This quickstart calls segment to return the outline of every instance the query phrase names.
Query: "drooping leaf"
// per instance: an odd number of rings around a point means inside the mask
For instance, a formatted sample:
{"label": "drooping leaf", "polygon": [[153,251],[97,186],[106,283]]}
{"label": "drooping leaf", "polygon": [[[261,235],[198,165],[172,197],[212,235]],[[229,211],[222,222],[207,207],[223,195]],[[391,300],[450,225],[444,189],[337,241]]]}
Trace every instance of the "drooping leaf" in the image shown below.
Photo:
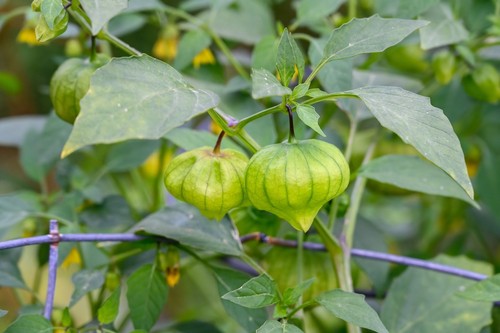
{"label": "drooping leaf", "polygon": [[466,192],[470,198],[474,199],[474,193],[471,182],[468,176],[463,153],[458,138],[449,121],[441,110],[431,105],[428,98],[404,90],[396,87],[382,87],[367,87],[349,91],[350,93],[359,97],[382,125],[394,132],[405,142],[412,145],[426,158],[442,169],[454,179]]}
{"label": "drooping leaf", "polygon": [[467,299],[478,301],[487,302],[495,302],[500,301],[500,273],[483,280],[470,285],[465,290],[457,292],[457,296],[463,297]]}
{"label": "drooping leaf", "polygon": [[412,19],[426,11],[434,5],[440,1],[438,0],[421,0],[417,1],[411,0],[399,0],[399,5],[397,9],[396,17],[408,19]]}
{"label": "drooping leaf", "polygon": [[339,318],[358,326],[372,330],[379,333],[388,333],[388,331],[383,324],[375,310],[368,305],[365,300],[365,296],[351,292],[347,292],[337,289],[320,294],[316,299],[316,301]]}
{"label": "drooping leaf", "polygon": [[324,50],[322,61],[328,62],[334,60],[346,58],[365,53],[381,52],[389,47],[398,43],[411,33],[427,24],[427,21],[396,19],[385,19],[375,15],[368,18],[354,19],[332,32]]}
{"label": "drooping leaf", "polygon": [[134,272],[127,280],[127,298],[133,324],[135,329],[142,329],[149,331],[156,322],[167,299],[168,293],[168,288],[165,280],[160,273],[156,270],[154,265],[146,264]]}
{"label": "drooping leaf", "polygon": [[301,51],[294,39],[288,31],[289,30],[285,28],[282,34],[278,48],[276,67],[278,74],[279,72],[280,79],[284,86],[288,87],[290,82],[297,71],[298,78],[298,82],[301,83],[304,73],[305,61]]}
{"label": "drooping leaf", "polygon": [[122,11],[127,8],[128,2],[127,0],[108,0],[104,1],[86,0],[79,0],[86,13],[89,17],[91,21],[91,31],[93,36],[97,35],[104,25],[112,18]]}
{"label": "drooping leaf", "polygon": [[271,280],[267,275],[261,275],[251,279],[237,289],[229,292],[222,296],[222,299],[227,300],[242,306],[250,308],[262,308],[277,303],[279,299],[277,286],[275,281]]}
{"label": "drooping leaf", "polygon": [[441,46],[453,44],[468,39],[468,32],[459,20],[454,19],[451,9],[448,4],[442,3],[444,4],[439,4],[433,7],[420,17],[431,22],[430,24],[419,30],[422,48],[426,50]]}
{"label": "drooping leaf", "polygon": [[201,18],[209,20],[210,27],[221,37],[231,40],[242,42],[246,44],[256,44],[262,37],[273,34],[274,28],[274,23],[271,11],[265,3],[258,1],[236,0],[231,2],[223,1],[219,2],[223,7],[215,11],[215,15],[212,11],[207,11],[206,15],[202,15]]}
{"label": "drooping leaf", "polygon": [[32,192],[20,192],[1,196],[0,197],[0,229],[6,228],[16,224],[33,214],[42,210],[42,207],[37,194]]}
{"label": "drooping leaf", "polygon": [[40,132],[44,126],[44,125],[47,120],[47,116],[35,115],[26,115],[22,116],[18,116],[8,117],[0,119],[0,145],[5,146],[19,147],[22,143],[27,133],[32,132]]}
{"label": "drooping leaf", "polygon": [[92,78],[88,93],[81,101],[81,110],[75,122],[73,130],[63,149],[62,158],[78,149],[88,145],[100,143],[111,143],[134,139],[158,139],[170,130],[181,125],[191,118],[216,106],[218,102],[218,97],[210,92],[192,88],[177,71],[165,63],[146,55],[135,57],[113,59],[97,71]]}
{"label": "drooping leaf", "polygon": [[[457,296],[457,292],[473,285],[474,281],[463,278],[416,268],[408,268],[404,273],[394,280],[390,287],[382,308],[381,315],[382,320],[390,332],[431,332],[435,333],[460,332],[479,332],[482,328],[490,323],[490,314],[491,304],[473,301]],[[491,265],[481,262],[471,260],[464,257],[450,257],[441,255],[432,261],[439,263],[469,270],[489,275],[493,272]]]}
{"label": "drooping leaf", "polygon": [[255,332],[258,333],[304,333],[301,329],[294,325],[290,324],[286,322],[280,322],[276,320],[268,320]]}
{"label": "drooping leaf", "polygon": [[38,22],[35,28],[35,33],[37,41],[41,43],[48,41],[55,38],[65,32],[68,26],[69,16],[67,12],[63,10],[62,16],[59,16],[54,22],[53,28],[49,27],[45,19],[44,15],[40,15]]}
{"label": "drooping leaf", "polygon": [[45,318],[41,315],[37,314],[26,314],[28,315],[23,315],[19,317],[6,329],[5,333],[25,333],[29,332],[46,333],[53,333],[53,328],[50,322]]}
{"label": "drooping leaf", "polygon": [[[268,316],[266,310],[263,308],[254,309],[245,307],[234,303],[224,299],[221,299],[222,304],[227,313],[234,319],[248,332],[254,332],[267,320]],[[236,289],[249,280],[249,276],[241,272],[234,270],[216,267],[213,270],[217,280],[218,290],[221,297],[225,294]]]}
{"label": "drooping leaf", "polygon": [[477,203],[469,197],[463,188],[446,173],[441,169],[423,160],[416,156],[398,155],[387,155],[372,161],[363,167],[360,173],[364,177],[413,191],[436,195],[458,198],[467,202],[476,207],[478,207]]}
{"label": "drooping leaf", "polygon": [[77,272],[73,275],[72,280],[75,287],[74,291],[71,297],[69,307],[71,307],[77,303],[83,296],[89,292],[97,289],[101,287],[104,283],[104,275],[101,270],[96,270],[86,269]]}
{"label": "drooping leaf", "polygon": [[302,122],[311,128],[316,132],[321,135],[321,136],[326,137],[326,136],[318,124],[319,116],[312,105],[303,104],[299,104],[296,108],[297,115],[298,115]]}
{"label": "drooping leaf", "polygon": [[40,7],[42,14],[49,29],[54,30],[56,26],[66,13],[61,1],[57,0],[43,0]]}
{"label": "drooping leaf", "polygon": [[252,69],[252,98],[257,99],[273,96],[277,96],[290,95],[292,92],[290,88],[283,86],[275,76],[270,72],[264,69]]}
{"label": "drooping leaf", "polygon": [[176,240],[183,244],[204,250],[236,256],[241,255],[242,251],[242,247],[236,232],[230,221],[225,217],[219,222],[203,217],[195,207],[184,203],[179,203],[175,205],[167,207],[155,213],[148,216],[136,225],[132,230],[136,232],[144,232],[150,234],[157,235]]}
{"label": "drooping leaf", "polygon": [[121,288],[116,288],[112,293],[102,304],[98,310],[97,316],[100,323],[107,324],[113,322],[118,314],[120,299],[120,294]]}
{"label": "drooping leaf", "polygon": [[177,54],[175,58],[173,66],[179,70],[181,70],[188,66],[192,61],[195,56],[210,45],[211,39],[209,35],[201,29],[193,30],[188,32],[183,35],[179,42]]}
{"label": "drooping leaf", "polygon": [[5,287],[17,288],[24,289],[28,289],[24,281],[21,273],[18,267],[18,262],[20,258],[21,254],[21,249],[11,249],[9,250],[4,250],[0,252],[0,286]]}
{"label": "drooping leaf", "polygon": [[336,11],[339,7],[346,0],[302,0],[297,3],[296,9],[297,13],[297,24],[312,24],[317,23],[317,21],[328,16]]}

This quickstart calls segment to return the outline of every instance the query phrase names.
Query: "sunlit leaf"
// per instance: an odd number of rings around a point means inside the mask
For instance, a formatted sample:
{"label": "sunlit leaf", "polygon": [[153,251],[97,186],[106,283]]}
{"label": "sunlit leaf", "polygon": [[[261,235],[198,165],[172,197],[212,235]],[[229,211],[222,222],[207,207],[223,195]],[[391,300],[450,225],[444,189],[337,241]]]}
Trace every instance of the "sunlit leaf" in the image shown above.
{"label": "sunlit leaf", "polygon": [[290,88],[283,86],[275,76],[271,73],[264,69],[252,69],[252,98],[257,99],[273,96],[278,96],[289,95],[293,92]]}
{"label": "sunlit leaf", "polygon": [[116,288],[112,293],[102,304],[98,310],[97,316],[100,323],[107,324],[113,322],[118,314],[120,297],[120,288]]}
{"label": "sunlit leaf", "polygon": [[267,275],[261,275],[251,279],[239,288],[223,295],[221,299],[227,300],[242,306],[250,308],[259,308],[268,306],[277,303],[279,299],[277,286],[275,281],[271,280]]}
{"label": "sunlit leaf", "polygon": [[321,135],[321,136],[326,137],[326,136],[318,124],[319,116],[312,105],[303,104],[299,104],[298,106],[297,104],[296,110],[297,114],[302,122],[311,128],[316,132]]}
{"label": "sunlit leaf", "polygon": [[279,73],[280,79],[284,86],[288,86],[297,70],[298,82],[301,82],[304,74],[305,60],[296,42],[286,28],[285,28],[282,34],[278,48],[278,51],[276,65],[277,72]]}

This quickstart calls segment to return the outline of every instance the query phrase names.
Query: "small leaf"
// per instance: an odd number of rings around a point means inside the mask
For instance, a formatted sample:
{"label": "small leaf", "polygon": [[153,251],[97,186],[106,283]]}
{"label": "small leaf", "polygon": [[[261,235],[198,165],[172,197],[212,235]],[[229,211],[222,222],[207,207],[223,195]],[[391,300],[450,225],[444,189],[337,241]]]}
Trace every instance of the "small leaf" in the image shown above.
{"label": "small leaf", "polygon": [[273,96],[279,96],[290,95],[292,92],[290,88],[283,86],[275,76],[271,73],[264,69],[252,69],[252,98],[256,99]]}
{"label": "small leaf", "polygon": [[325,47],[322,61],[328,62],[334,60],[346,58],[365,53],[381,52],[389,47],[398,43],[411,33],[427,24],[427,21],[396,19],[385,19],[375,15],[368,18],[356,19],[356,18],[336,29],[332,32],[328,41]]}
{"label": "small leaf", "polygon": [[308,93],[308,91],[310,84],[308,83],[302,83],[298,85],[293,89],[292,96],[293,99],[298,99],[304,96]]}
{"label": "small leaf", "polygon": [[222,296],[221,298],[249,308],[259,308],[268,306],[276,303],[279,301],[279,297],[276,282],[272,280],[266,275],[261,275],[251,279],[239,288],[228,293]]}
{"label": "small leaf", "polygon": [[[227,313],[243,327],[246,332],[254,332],[266,321],[268,317],[266,309],[262,308],[255,309],[247,308],[224,299],[221,299],[222,304]],[[213,271],[216,278],[220,297],[229,292],[237,288],[249,280],[249,276],[239,271],[232,270],[218,267],[213,267]]]}
{"label": "small leaf", "polygon": [[35,28],[35,33],[37,41],[41,43],[48,41],[55,38],[60,35],[66,31],[69,19],[68,13],[65,10],[62,17],[55,22],[53,29],[50,28],[47,23],[44,16],[40,14],[38,22]]}
{"label": "small leaf", "polygon": [[132,230],[136,232],[143,232],[176,240],[183,244],[199,249],[237,256],[241,255],[242,249],[237,233],[231,223],[227,218],[223,218],[220,222],[216,222],[203,217],[195,207],[184,203],[178,203],[175,205],[170,206],[148,216],[136,225]]}
{"label": "small leaf", "polygon": [[149,331],[153,327],[159,316],[166,302],[168,294],[168,288],[165,280],[160,273],[156,270],[154,265],[146,264],[134,272],[127,280],[127,298],[132,321],[135,329],[142,329]]}
{"label": "small leaf", "polygon": [[276,320],[268,320],[255,332],[258,333],[303,333],[303,331],[296,326],[289,324],[286,322],[280,322]]}
{"label": "small leaf", "polygon": [[204,31],[200,29],[189,31],[183,35],[179,42],[177,54],[175,58],[173,66],[177,69],[181,70],[188,66],[192,62],[193,58],[197,55],[204,49],[210,46],[211,40],[210,36]]}
{"label": "small leaf", "polygon": [[419,31],[420,35],[421,45],[424,50],[426,50],[438,47],[457,43],[466,40],[468,37],[468,32],[460,21],[454,19],[452,11],[448,4],[443,3],[435,6],[421,16],[421,18],[430,21],[430,24],[424,27]]}
{"label": "small leaf", "polygon": [[311,286],[315,280],[315,278],[311,278],[305,281],[304,281],[294,288],[288,288],[284,291],[283,298],[283,303],[287,306],[292,306],[297,303],[297,302],[304,292],[311,287]]}
{"label": "small leaf", "polygon": [[423,160],[416,156],[394,155],[387,155],[370,162],[361,169],[360,175],[380,182],[390,184],[402,188],[414,191],[430,194],[457,198],[465,201],[478,208],[478,204],[470,198],[462,187],[441,169]]}
{"label": "small leaf", "polygon": [[410,144],[429,160],[445,171],[464,189],[471,199],[475,198],[471,182],[468,176],[463,152],[459,141],[448,118],[444,115],[442,110],[431,105],[428,98],[404,90],[396,87],[381,87],[367,87],[349,91],[349,93],[356,95],[363,101],[371,112],[383,126],[396,133],[405,142]]}
{"label": "small leaf", "polygon": [[120,294],[121,288],[116,288],[112,293],[102,304],[98,310],[97,316],[99,321],[103,324],[108,324],[114,321],[118,313],[120,301]]}
{"label": "small leaf", "polygon": [[79,0],[82,6],[89,17],[91,21],[91,31],[93,36],[97,35],[104,25],[112,18],[122,11],[127,8],[128,4],[128,0],[108,0],[104,1],[86,0]]}
{"label": "small leaf", "polygon": [[47,319],[42,316],[38,314],[26,314],[28,315],[23,315],[19,317],[6,329],[5,333],[25,333],[29,332],[46,333],[53,333],[53,328],[51,324]]}
{"label": "small leaf", "polygon": [[280,42],[278,48],[277,60],[276,65],[277,72],[279,73],[280,79],[284,86],[288,86],[297,69],[298,75],[298,83],[302,82],[302,80],[304,73],[305,62],[302,54],[297,44],[291,35],[286,28],[285,28],[282,34]]}
{"label": "small leaf", "polygon": [[311,128],[316,132],[321,135],[321,136],[326,137],[326,136],[318,124],[319,116],[312,105],[301,104],[297,105],[296,110],[297,114],[303,123],[304,123]]}
{"label": "small leaf", "polygon": [[388,333],[388,330],[384,326],[375,310],[366,303],[364,295],[343,291],[339,289],[326,292],[318,296],[315,300],[339,318],[358,326],[372,330],[379,333]]}
{"label": "small leaf", "polygon": [[54,30],[56,26],[63,18],[66,12],[60,0],[44,0],[41,4],[41,12],[49,29]]}
{"label": "small leaf", "polygon": [[62,313],[61,325],[65,327],[68,327],[72,325],[72,320],[70,312],[68,307],[65,307]]}
{"label": "small leaf", "polygon": [[463,291],[459,291],[456,295],[472,300],[486,302],[495,302],[500,301],[500,274],[497,274],[486,279],[473,284],[469,286]]}
{"label": "small leaf", "polygon": [[165,63],[146,55],[136,57],[124,58],[115,58],[95,72],[91,80],[89,91],[80,102],[81,110],[76,120],[70,136],[63,149],[62,158],[78,149],[88,145],[100,143],[113,143],[133,139],[158,139],[164,135],[170,130],[181,125],[191,118],[216,106],[219,98],[211,92],[195,89],[187,84],[181,74]]}
{"label": "small leaf", "polygon": [[73,275],[72,279],[75,289],[71,297],[69,307],[71,307],[77,303],[84,295],[91,291],[95,290],[99,288],[103,285],[105,280],[104,275],[100,270],[94,270],[86,269],[78,272]]}

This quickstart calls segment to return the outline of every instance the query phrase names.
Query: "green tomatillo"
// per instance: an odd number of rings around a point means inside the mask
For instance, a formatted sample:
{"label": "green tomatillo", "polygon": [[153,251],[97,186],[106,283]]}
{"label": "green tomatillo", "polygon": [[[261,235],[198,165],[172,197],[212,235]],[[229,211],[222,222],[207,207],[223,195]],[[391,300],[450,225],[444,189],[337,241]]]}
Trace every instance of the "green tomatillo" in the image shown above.
{"label": "green tomatillo", "polygon": [[197,207],[204,216],[220,220],[230,209],[246,204],[246,197],[244,183],[244,172],[249,159],[243,154],[233,149],[213,149],[209,147],[203,147],[182,154],[174,158],[169,164],[165,172],[164,183],[168,191],[176,198]]}
{"label": "green tomatillo", "polygon": [[324,204],[344,192],[348,185],[350,173],[348,163],[338,148],[333,145],[323,141],[311,139],[310,140],[296,141],[270,145],[257,152],[250,160],[246,171],[245,184],[249,200],[256,208],[270,212],[284,219],[297,229],[305,232],[309,229],[316,215]]}
{"label": "green tomatillo", "polygon": [[91,77],[95,70],[109,61],[109,56],[98,54],[94,60],[87,59],[73,58],[67,60],[57,69],[52,78],[50,84],[50,96],[55,112],[60,118],[69,123],[73,124],[80,111],[80,101],[89,89]]}

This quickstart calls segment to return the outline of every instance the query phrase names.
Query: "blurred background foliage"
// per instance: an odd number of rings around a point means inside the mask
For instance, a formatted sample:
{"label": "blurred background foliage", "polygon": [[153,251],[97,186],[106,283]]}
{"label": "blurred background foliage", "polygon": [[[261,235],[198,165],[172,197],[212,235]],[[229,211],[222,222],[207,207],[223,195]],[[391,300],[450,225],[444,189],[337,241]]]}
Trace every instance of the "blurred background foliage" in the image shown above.
{"label": "blurred background foliage", "polygon": [[[384,52],[355,58],[351,82],[339,77],[320,79],[322,85],[342,90],[369,84],[396,85],[431,98],[432,104],[442,109],[451,122],[460,140],[480,210],[457,199],[414,193],[370,180],[360,211],[362,220],[357,231],[355,246],[429,259],[439,254],[460,255],[491,263],[497,273],[500,268],[500,81],[500,2],[493,0],[454,0],[414,1],[413,7],[403,0],[317,1],[266,0],[244,1],[189,0],[164,2],[174,7],[179,7],[202,19],[209,15],[212,29],[225,40],[236,58],[246,67],[261,67],[274,71],[273,49],[283,27],[290,27],[306,55],[310,44],[300,34],[320,37],[354,17],[366,17],[376,13],[384,17],[419,18],[430,21],[429,25]],[[186,128],[175,130],[167,135],[169,151],[160,162],[158,142],[115,148],[126,151],[136,147],[139,155],[133,163],[119,168],[109,155],[113,147],[97,147],[92,152],[84,150],[64,161],[57,161],[58,146],[63,144],[69,127],[52,119],[53,127],[59,135],[49,135],[48,147],[41,148],[35,144],[52,109],[49,94],[50,77],[66,58],[89,56],[90,37],[72,22],[64,34],[49,43],[38,43],[34,37],[35,23],[29,0],[0,0],[0,195],[29,190],[45,193],[54,210],[71,207],[90,231],[125,231],[142,217],[158,208],[158,201],[143,192],[155,192],[158,168],[167,164],[177,146],[186,150],[212,141],[219,129],[205,117],[194,118]],[[239,118],[273,105],[273,100],[254,101],[249,95],[247,83],[243,82],[214,43],[213,37],[195,29],[187,22],[161,10],[161,0],[130,1],[128,9],[110,21],[109,31],[137,49],[168,62],[200,87],[206,87],[222,96],[221,106]],[[183,277],[170,296],[170,302],[176,302],[168,314],[182,320],[193,319],[215,322],[226,317],[214,291],[205,287],[211,278],[203,267],[192,263],[182,267]],[[249,244],[248,251],[262,260],[283,287],[293,285],[293,251],[261,245]],[[241,234],[257,231],[285,237],[290,230],[281,230],[274,216],[245,207],[232,213]],[[332,103],[317,109],[322,115],[321,126],[331,141],[341,145],[347,136],[348,126],[345,115]],[[286,118],[278,116],[258,121],[247,128],[261,144],[279,141],[287,136]],[[368,117],[359,124],[351,163],[356,170],[378,124]],[[416,155],[415,150],[386,130],[376,150],[376,156],[391,154]],[[383,294],[392,279],[403,268],[372,266],[370,277],[379,294]],[[1,238],[42,233],[47,228],[37,218],[22,220],[16,231],[0,231]],[[328,260],[322,256],[314,256],[305,261],[311,263],[305,277],[330,272]],[[110,176],[91,187],[85,187],[83,183],[100,172],[99,167],[108,157]],[[11,290],[0,289],[0,309],[19,307]],[[106,41],[98,40],[99,51],[115,56],[127,55]],[[59,190],[73,187],[80,190],[61,200],[50,196]],[[120,224],[113,217],[104,227],[94,221],[106,221],[106,212],[112,210],[121,214]],[[48,174],[37,180],[30,168],[44,163]],[[363,270],[355,274],[358,286],[372,288]],[[44,256],[37,251],[25,250],[24,269],[35,261],[31,256]],[[336,325],[322,321],[323,313],[313,313],[319,325]],[[297,131],[301,137],[315,135],[298,125]],[[16,119],[30,119],[25,127],[12,125]],[[40,148],[50,160],[44,162],[35,151]],[[229,323],[218,325],[221,330],[232,330]],[[191,131],[188,127],[209,130],[202,133]],[[0,320],[4,324],[13,318],[10,314]],[[332,280],[326,275],[322,281],[327,284]],[[218,12],[207,10],[220,5]],[[359,267],[368,264],[359,260]]]}

